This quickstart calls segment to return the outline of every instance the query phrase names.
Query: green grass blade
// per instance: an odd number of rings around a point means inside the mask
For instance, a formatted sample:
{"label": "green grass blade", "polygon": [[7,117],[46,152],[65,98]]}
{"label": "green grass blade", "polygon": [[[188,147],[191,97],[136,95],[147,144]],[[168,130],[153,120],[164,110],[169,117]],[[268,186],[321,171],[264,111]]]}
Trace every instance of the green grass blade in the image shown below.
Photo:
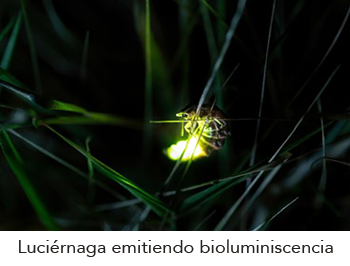
{"label": "green grass blade", "polygon": [[54,100],[51,106],[52,111],[53,110],[60,111],[64,111],[78,113],[86,113],[89,112],[85,109],[79,106],[72,104],[59,101],[55,100]]}
{"label": "green grass blade", "polygon": [[[85,173],[73,165],[72,165],[63,159],[59,157],[47,150],[39,146],[30,140],[21,135],[15,131],[13,130],[8,130],[11,134],[17,137],[26,143],[30,146],[43,154],[48,157],[70,170],[76,174],[84,178],[89,179],[89,176]],[[97,180],[94,180],[95,184],[97,185],[118,199],[120,199],[124,200],[124,198],[109,187]]]}
{"label": "green grass blade", "polygon": [[265,221],[261,224],[257,226],[253,229],[250,231],[255,231],[264,230],[264,229],[267,225],[268,224],[284,211],[286,209],[289,207],[299,199],[299,197],[297,197],[294,199],[282,208],[275,214],[270,218]]}
{"label": "green grass blade", "polygon": [[[206,7],[215,17],[220,24],[221,25],[226,29],[228,28],[228,26],[225,21],[224,19],[219,12],[218,12],[208,3],[209,2],[205,0],[201,0],[201,3],[206,6]],[[220,2],[225,2],[221,0],[222,1],[217,1]]]}
{"label": "green grass blade", "polygon": [[[11,75],[6,71],[0,68],[0,85],[1,85],[6,89],[17,97],[24,101],[24,102],[30,106],[27,108],[31,108],[36,111],[40,113],[48,113],[51,111],[47,109],[46,109],[36,102],[36,96],[33,94],[29,92],[19,88],[20,87],[22,87],[21,84],[17,84],[17,80]],[[16,108],[16,106],[13,107]],[[12,85],[15,84],[17,85]]]}
{"label": "green grass blade", "polygon": [[94,157],[85,150],[80,147],[76,144],[59,133],[49,126],[45,125],[46,127],[58,136],[68,144],[80,153],[87,158],[91,160],[96,170],[115,181],[127,190],[136,197],[140,199],[145,203],[152,208],[152,210],[160,216],[164,216],[167,213],[171,213],[170,209],[161,201],[145,191],[139,187],[134,183],[103,163]]}
{"label": "green grass blade", "polygon": [[10,133],[23,141],[35,149],[64,166],[72,171],[78,175],[83,177],[87,177],[86,174],[74,166],[72,165],[60,158],[43,148],[39,146],[33,142],[13,130],[8,130]]}
{"label": "green grass blade", "polygon": [[144,126],[144,149],[145,155],[150,151],[151,145],[150,147],[152,132],[152,127],[149,126],[148,122],[152,117],[152,85],[153,87],[152,80],[152,42],[151,21],[150,0],[145,0],[145,59],[145,96],[144,117],[145,121]]}
{"label": "green grass blade", "polygon": [[[2,81],[9,84],[6,85],[12,85],[12,84],[20,88],[26,88],[26,86],[11,74],[7,71],[4,68],[3,70],[0,66],[0,82]],[[0,85],[5,87],[6,84],[0,84]],[[10,89],[11,91],[11,88],[7,88]]]}
{"label": "green grass blade", "polygon": [[198,208],[202,205],[208,202],[213,200],[227,190],[243,181],[247,178],[248,174],[246,176],[240,177],[236,179],[224,181],[193,195],[186,199],[182,204],[179,209],[180,214],[185,214],[190,211],[196,208]]}
{"label": "green grass blade", "polygon": [[[93,201],[95,193],[95,189],[94,184],[95,184],[94,171],[92,160],[89,158],[87,158],[88,172],[88,182],[89,180],[88,189],[88,202],[91,204]],[[91,156],[90,147],[91,136],[90,136],[86,139],[85,143],[87,154],[88,152]]]}
{"label": "green grass blade", "polygon": [[7,70],[9,67],[12,57],[17,41],[22,21],[22,14],[23,13],[19,12],[13,29],[7,45],[0,65],[3,69]]}
{"label": "green grass blade", "polygon": [[49,18],[52,24],[52,26],[56,32],[59,37],[66,43],[70,46],[72,47],[76,47],[80,44],[78,42],[74,36],[65,25],[57,13],[52,2],[52,0],[43,0],[43,3]]}
{"label": "green grass blade", "polygon": [[107,114],[87,112],[82,116],[62,116],[51,118],[40,120],[44,123],[52,125],[97,125],[101,124],[108,125],[121,126],[133,129],[141,129],[141,123],[125,118],[111,115]]}
{"label": "green grass blade", "polygon": [[198,113],[201,107],[204,102],[209,91],[214,81],[215,77],[217,73],[220,68],[230,44],[243,13],[245,7],[246,1],[247,0],[240,0],[237,5],[237,9],[235,14],[234,14],[230,24],[230,26],[227,32],[224,44],[223,45],[218,57],[214,66],[210,77],[205,87],[201,96],[198,104],[196,113]]}
{"label": "green grass blade", "polygon": [[[217,26],[217,35],[218,43],[220,44],[223,42],[226,28],[228,28],[227,27],[226,23],[224,26],[221,22],[220,24],[220,20],[216,20],[218,21]],[[223,19],[223,21],[225,20],[226,12],[226,0],[222,0],[217,2],[217,8],[219,16]]]}
{"label": "green grass blade", "polygon": [[0,33],[0,43],[1,43],[5,36],[9,33],[13,26],[15,22],[15,20],[13,17],[10,21],[4,28]]}
{"label": "green grass blade", "polygon": [[36,92],[40,95],[42,90],[41,87],[41,82],[39,66],[38,60],[37,53],[33,36],[31,29],[27,12],[25,2],[25,0],[20,0],[20,4],[22,9],[27,35],[31,58],[32,59],[33,71],[35,80],[36,88]]}
{"label": "green grass blade", "polygon": [[205,34],[206,32],[206,37],[208,45],[208,48],[211,59],[212,65],[214,65],[215,61],[218,56],[217,46],[216,44],[215,37],[212,25],[209,14],[207,9],[207,5],[205,5],[206,1],[203,0],[199,3],[201,3],[201,11],[203,19]]}
{"label": "green grass blade", "polygon": [[[261,163],[258,163],[253,166],[245,170],[240,172],[233,176],[222,179],[214,180],[204,183],[185,188],[180,189],[180,192],[185,192],[205,187],[212,185],[211,187],[196,193],[191,196],[184,201],[180,208],[180,212],[186,212],[190,211],[195,208],[197,208],[211,200],[220,195],[228,189],[232,187],[237,184],[241,183],[253,174],[256,174],[262,171],[267,171],[272,170],[268,164],[264,166],[260,167]],[[291,144],[283,149],[283,153],[289,152],[320,132],[322,130],[319,128],[310,133]],[[172,195],[176,192],[171,191],[164,194],[166,195]],[[327,123],[325,127],[329,126],[332,123]]]}
{"label": "green grass blade", "polygon": [[[55,100],[46,101],[45,107],[37,103],[36,96],[17,87],[8,81],[13,81],[12,76],[8,75],[8,73],[0,68],[0,84],[6,89],[18,97],[26,102],[30,106],[27,108],[32,108],[37,112],[42,114],[46,114],[57,115],[54,117],[48,118],[38,122],[44,122],[48,124],[89,124],[93,125],[100,124],[107,124],[126,127],[136,129],[141,129],[141,123],[127,118],[107,114],[92,112],[90,112],[85,109],[81,107],[76,105]],[[61,113],[59,112],[67,112],[80,114],[79,116],[75,116],[70,114],[67,114],[59,116]]]}
{"label": "green grass blade", "polygon": [[0,136],[1,146],[6,159],[10,167],[17,178],[38,216],[41,222],[45,225],[47,229],[52,230],[57,230],[59,229],[51,217],[44,204],[40,198],[34,187],[33,187],[24,170],[23,163],[20,156],[14,146],[12,142],[5,129],[1,126],[1,132]]}

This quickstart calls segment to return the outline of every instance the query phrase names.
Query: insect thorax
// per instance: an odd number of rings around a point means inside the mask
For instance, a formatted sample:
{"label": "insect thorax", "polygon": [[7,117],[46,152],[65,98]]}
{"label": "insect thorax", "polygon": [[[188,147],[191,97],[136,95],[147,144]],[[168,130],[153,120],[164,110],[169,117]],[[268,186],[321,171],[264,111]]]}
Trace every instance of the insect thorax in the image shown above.
{"label": "insect thorax", "polygon": [[196,114],[197,110],[197,106],[193,106],[178,113],[177,116],[182,118],[186,121],[184,125],[184,128],[189,135],[196,136],[200,137],[200,144],[205,148],[208,155],[214,150],[218,150],[222,148],[226,138],[230,133],[226,122],[225,121],[225,116],[222,111],[218,108],[207,105],[203,105],[199,110],[198,114]]}

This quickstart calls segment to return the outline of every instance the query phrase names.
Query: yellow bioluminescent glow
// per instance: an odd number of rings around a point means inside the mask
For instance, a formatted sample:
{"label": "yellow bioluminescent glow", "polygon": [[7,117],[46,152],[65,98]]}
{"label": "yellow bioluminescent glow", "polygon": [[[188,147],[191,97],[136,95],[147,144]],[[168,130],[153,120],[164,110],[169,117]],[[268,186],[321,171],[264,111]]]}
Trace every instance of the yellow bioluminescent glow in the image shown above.
{"label": "yellow bioluminescent glow", "polygon": [[[194,136],[192,137],[191,137],[187,146],[187,148],[182,158],[182,161],[185,161],[190,160],[191,156],[193,160],[203,157],[207,156],[206,152],[203,149],[198,141],[198,137]],[[167,156],[172,160],[178,160],[185,149],[186,148],[187,140],[183,141],[180,141],[175,144],[171,145],[167,150]]]}

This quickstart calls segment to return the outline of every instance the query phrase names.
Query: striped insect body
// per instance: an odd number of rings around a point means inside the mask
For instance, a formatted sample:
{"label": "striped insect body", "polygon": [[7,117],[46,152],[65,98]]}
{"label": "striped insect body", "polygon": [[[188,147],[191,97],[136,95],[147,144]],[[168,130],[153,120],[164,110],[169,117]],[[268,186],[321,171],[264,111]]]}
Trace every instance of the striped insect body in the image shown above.
{"label": "striped insect body", "polygon": [[195,136],[199,139],[199,143],[205,151],[208,157],[213,151],[222,149],[224,144],[225,140],[230,133],[229,128],[225,120],[225,115],[218,107],[205,104],[203,104],[197,113],[197,106],[193,106],[182,111],[175,115],[183,120],[183,127],[186,132],[191,136]]}

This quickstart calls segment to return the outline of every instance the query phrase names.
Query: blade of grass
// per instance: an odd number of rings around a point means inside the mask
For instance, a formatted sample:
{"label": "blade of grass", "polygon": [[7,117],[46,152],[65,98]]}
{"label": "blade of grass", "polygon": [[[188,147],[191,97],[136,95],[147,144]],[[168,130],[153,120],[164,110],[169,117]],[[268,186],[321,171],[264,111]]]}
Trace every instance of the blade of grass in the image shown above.
{"label": "blade of grass", "polygon": [[250,162],[250,166],[254,165],[255,161],[256,153],[257,150],[259,133],[261,120],[260,119],[262,115],[262,111],[265,93],[266,85],[266,76],[268,61],[268,57],[270,46],[271,37],[273,24],[274,16],[275,14],[276,0],[273,1],[273,2],[271,15],[269,29],[267,43],[265,55],[265,59],[263,71],[262,87],[261,88],[260,102],[258,114],[258,118],[257,122],[256,129],[253,146],[251,154]]}
{"label": "blade of grass", "polygon": [[3,29],[0,33],[0,44],[4,38],[10,31],[15,23],[15,19],[13,18],[11,18],[11,20],[9,22]]}
{"label": "blade of grass", "polygon": [[304,83],[302,86],[292,99],[291,99],[286,108],[287,109],[290,107],[303,91],[306,87],[310,80],[311,80],[322,65],[330,53],[337,42],[346,24],[350,14],[350,4],[347,11],[347,12],[343,20],[341,25],[336,34],[333,40],[325,54],[322,58],[321,60],[308,78]]}
{"label": "blade of grass", "polygon": [[[241,196],[234,204],[224,216],[217,225],[214,229],[216,231],[222,230],[231,217],[238,207],[249,193],[252,188],[261,177],[262,176],[264,172],[262,170],[254,179],[253,181],[249,183],[244,192]],[[273,174],[275,171],[274,169]]]}
{"label": "blade of grass", "polygon": [[204,224],[217,212],[215,210],[212,212],[206,217],[200,221],[200,223],[191,231],[199,231],[199,230],[202,226]]}
{"label": "blade of grass", "polygon": [[[26,86],[17,79],[7,71],[4,68],[3,70],[0,66],[0,85],[6,87],[7,84],[9,88],[10,87],[14,85],[19,87],[20,88],[26,88]],[[12,90],[10,88],[8,89]],[[3,84],[4,83],[6,84]]]}
{"label": "blade of grass", "polygon": [[[95,184],[94,173],[93,163],[92,163],[91,159],[87,158],[88,172],[88,182],[89,180],[88,187],[88,201],[91,205],[92,204],[94,197],[95,193],[95,189],[94,184]],[[89,143],[90,145],[91,137],[92,136],[88,136],[85,142],[86,149],[87,153],[91,155],[90,148]]]}
{"label": "blade of grass", "polygon": [[[218,196],[232,187],[244,181],[245,180],[247,175],[243,175],[245,176],[238,177],[237,179],[229,180],[224,181],[191,196],[184,200],[179,209],[179,214],[185,214],[196,208],[198,208],[202,205],[214,199]],[[209,184],[205,184],[206,187]],[[190,188],[193,189],[195,188]]]}
{"label": "blade of grass", "polygon": [[241,215],[244,216],[247,212],[248,210],[262,193],[266,188],[272,180],[277,174],[281,168],[288,159],[286,159],[283,163],[277,166],[276,167],[276,168],[271,171],[262,182],[258,188],[251,197],[244,205],[242,208]]}
{"label": "blade of grass", "polygon": [[[8,82],[0,80],[0,84],[9,91],[23,100],[28,104],[30,108],[41,114],[45,114],[58,115],[64,112],[78,113],[80,116],[69,115],[52,117],[52,118],[43,119],[42,121],[37,121],[38,123],[43,122],[50,124],[107,124],[128,127],[128,128],[139,129],[141,128],[141,123],[138,122],[131,119],[102,113],[90,112],[85,109],[81,107],[76,105],[55,100],[47,100],[44,105],[37,103],[38,96],[31,93],[25,91]],[[6,72],[0,68],[0,79],[2,78],[2,74]]]}
{"label": "blade of grass", "polygon": [[22,21],[22,12],[19,12],[14,26],[12,32],[5,50],[0,64],[1,68],[5,69],[6,70],[9,68],[12,57],[17,41]]}
{"label": "blade of grass", "polygon": [[[228,26],[224,19],[219,12],[218,12],[205,0],[201,0],[201,4],[202,2],[208,10],[212,13],[220,24],[222,26],[226,29],[228,28]],[[221,2],[220,0],[219,2]]]}
{"label": "blade of grass", "polygon": [[[183,56],[181,60],[181,69],[182,73],[180,77],[181,77],[181,89],[180,91],[179,104],[184,107],[189,100],[189,79],[190,75],[189,71],[190,59],[190,53],[189,46],[185,45],[183,49]],[[187,32],[192,28],[191,25],[191,18],[188,12],[185,10],[179,5],[179,33],[181,37],[187,36]],[[185,3],[189,1],[183,0],[179,0],[182,2],[180,3]],[[180,40],[180,44],[182,43]],[[188,42],[185,43],[188,44]]]}
{"label": "blade of grass", "polygon": [[88,52],[90,36],[90,32],[88,31],[87,31],[85,37],[83,49],[82,56],[80,71],[80,79],[83,81],[85,81],[87,76],[87,70]]}
{"label": "blade of grass", "polygon": [[[320,116],[320,121],[322,137],[322,152],[323,158],[326,158],[327,157],[326,148],[325,136],[324,127],[324,121],[322,115],[322,106],[320,98],[317,102],[317,105]],[[318,188],[320,193],[323,194],[326,188],[327,178],[327,165],[326,160],[323,160],[322,163],[322,170],[321,177],[319,182],[319,186]],[[318,196],[316,199],[316,205],[320,205],[323,197],[319,197],[322,195],[318,194]]]}
{"label": "blade of grass", "polygon": [[275,214],[270,218],[266,220],[262,223],[251,230],[251,231],[255,231],[264,230],[264,229],[267,225],[268,224],[273,220],[285,210],[289,207],[299,199],[299,197],[297,197],[294,199],[282,208]]}
{"label": "blade of grass", "polygon": [[86,112],[79,116],[60,116],[52,118],[45,119],[38,121],[40,122],[52,125],[99,125],[99,124],[119,126],[139,130],[142,128],[142,123],[132,120],[128,118],[121,117],[107,114],[90,112]]}
{"label": "blade of grass", "polygon": [[152,42],[151,21],[150,0],[145,0],[145,91],[144,120],[145,118],[144,127],[144,156],[148,157],[151,147],[152,127],[149,126],[148,122],[152,117],[152,85],[153,87],[152,80]]}
{"label": "blade of grass", "polygon": [[151,207],[154,212],[160,216],[164,216],[167,213],[171,213],[170,209],[162,202],[139,187],[133,182],[123,176],[94,157],[76,144],[49,126],[47,125],[43,125],[58,136],[68,144],[80,153],[87,158],[91,160],[96,170],[115,181],[127,190],[136,197],[142,200],[146,204]]}
{"label": "blade of grass", "polygon": [[350,163],[343,161],[337,160],[332,158],[326,157],[327,158],[322,158],[327,161],[333,162],[347,166],[350,166]]}
{"label": "blade of grass", "polygon": [[[218,42],[220,45],[223,41],[225,33],[225,31],[227,27],[227,25],[223,25],[220,21],[221,20],[217,20],[217,36]],[[222,1],[217,1],[217,8],[219,16],[225,21],[226,11],[226,0],[220,0]]]}
{"label": "blade of grass", "polygon": [[121,202],[104,204],[96,206],[93,209],[94,212],[100,212],[113,210],[127,207],[132,206],[143,202],[139,199],[132,199],[130,200],[126,200]]}
{"label": "blade of grass", "polygon": [[[89,176],[85,173],[61,158],[57,156],[49,151],[39,146],[30,140],[13,130],[8,130],[11,134],[17,137],[29,145],[43,154],[57,162],[78,175],[89,180]],[[95,180],[95,184],[97,185],[118,199],[122,200],[126,199],[117,193],[109,187],[105,185],[101,182],[97,180]]]}
{"label": "blade of grass", "polygon": [[51,0],[43,0],[43,3],[47,13],[51,21],[53,27],[62,40],[68,44],[72,47],[75,47],[79,45],[78,41],[76,39],[70,32],[64,24],[58,15]]}
{"label": "blade of grass", "polygon": [[51,217],[44,204],[40,198],[37,192],[31,183],[25,172],[22,159],[13,144],[5,129],[1,125],[1,131],[0,136],[1,146],[6,159],[11,169],[17,178],[38,216],[41,222],[45,225],[48,230],[58,230],[59,228]]}
{"label": "blade of grass", "polygon": [[[248,202],[247,201],[243,207],[243,208],[241,216],[244,216],[247,211],[254,202],[260,195],[263,191],[277,174],[282,167],[287,161],[289,157],[287,157],[283,162],[275,167],[264,179],[259,187],[254,193]],[[247,187],[245,191],[242,195],[229,210],[216,226],[215,229],[217,231],[223,230],[233,215],[245,198],[249,193],[252,188],[265,171],[264,169],[264,172],[260,172],[261,176],[260,173]]]}
{"label": "blade of grass", "polygon": [[212,85],[216,75],[221,66],[227,51],[231,43],[232,38],[235,32],[244,10],[246,2],[246,0],[240,0],[237,5],[237,9],[231,21],[230,26],[226,34],[225,40],[218,57],[212,71],[210,78],[209,78],[200,98],[199,102],[197,107],[196,114],[198,114],[201,108]]}
{"label": "blade of grass", "polygon": [[41,86],[41,82],[39,66],[35,43],[31,29],[27,12],[26,7],[25,1],[24,0],[20,0],[20,4],[22,9],[24,19],[24,23],[25,23],[28,40],[28,42],[30,50],[31,60],[32,58],[33,71],[35,80],[36,88],[36,92],[41,95],[42,90]]}
{"label": "blade of grass", "polygon": [[215,61],[218,56],[218,52],[213,29],[209,14],[207,8],[206,2],[203,0],[200,2],[201,6],[201,11],[203,19],[205,34],[206,32],[206,37],[208,45],[208,48],[212,64],[213,66],[215,63]]}
{"label": "blade of grass", "polygon": [[318,100],[333,78],[338,71],[340,67],[341,66],[337,66],[331,74],[324,85],[315,98],[309,106],[305,113],[303,114],[291,132],[285,140],[277,150],[274,154],[269,161],[270,162],[272,162],[283,148],[285,145],[294,134],[297,129],[298,129],[300,125],[303,121],[306,116],[310,111]]}
{"label": "blade of grass", "polygon": [[[186,199],[181,206],[180,209],[181,212],[187,212],[195,208],[196,208],[219,195],[228,189],[246,179],[246,177],[239,177],[241,178],[231,180],[227,180],[213,186],[195,194]],[[276,158],[289,140],[293,135],[303,121],[305,117],[309,112],[322,94],[323,92],[339,69],[338,65],[327,80],[306,111],[296,124],[291,132],[280,146],[268,161],[268,163],[272,163]],[[318,129],[302,139],[304,141],[313,135],[320,131],[320,129]],[[255,179],[259,179],[262,174],[267,170],[262,169]],[[289,147],[290,149],[301,143],[299,139],[296,144],[293,144]],[[249,172],[252,169],[248,169]],[[255,184],[254,180],[252,184]],[[284,148],[284,153],[286,150]]]}
{"label": "blade of grass", "polygon": [[[163,110],[173,109],[174,104],[173,97],[174,99],[173,90],[173,84],[171,80],[170,72],[166,57],[162,51],[161,46],[153,36],[152,30],[151,33],[151,58],[152,80],[152,91],[158,88],[161,90],[161,93],[152,92],[152,99],[157,100],[157,102]],[[145,15],[144,8],[140,4],[135,2],[134,11],[134,20],[135,26],[141,41],[144,51],[144,55],[146,55],[145,47],[146,39],[145,22]],[[163,90],[163,88],[167,88],[167,90]]]}
{"label": "blade of grass", "polygon": [[[295,132],[311,109],[314,105],[319,99],[323,92],[338,70],[339,66],[333,71],[333,72],[326,82],[325,84],[310,105],[304,114],[299,120],[292,131],[268,162],[269,163],[271,163],[276,157],[284,146],[292,136]],[[245,191],[242,195],[229,210],[222,219],[219,223],[215,229],[216,230],[222,230],[226,224],[238,207],[243,200],[248,194],[249,192],[264,172],[265,171],[261,171],[248,186]],[[262,183],[261,188],[257,190],[257,192],[256,197],[261,193],[261,192],[268,184],[271,181],[275,174],[274,174],[270,176],[272,177],[266,179],[267,181]],[[254,197],[251,199],[255,200],[256,198]],[[247,205],[248,209],[249,205]],[[278,169],[277,172],[279,168],[275,168]],[[275,172],[274,170],[273,173]],[[247,203],[250,204],[252,203]]]}

